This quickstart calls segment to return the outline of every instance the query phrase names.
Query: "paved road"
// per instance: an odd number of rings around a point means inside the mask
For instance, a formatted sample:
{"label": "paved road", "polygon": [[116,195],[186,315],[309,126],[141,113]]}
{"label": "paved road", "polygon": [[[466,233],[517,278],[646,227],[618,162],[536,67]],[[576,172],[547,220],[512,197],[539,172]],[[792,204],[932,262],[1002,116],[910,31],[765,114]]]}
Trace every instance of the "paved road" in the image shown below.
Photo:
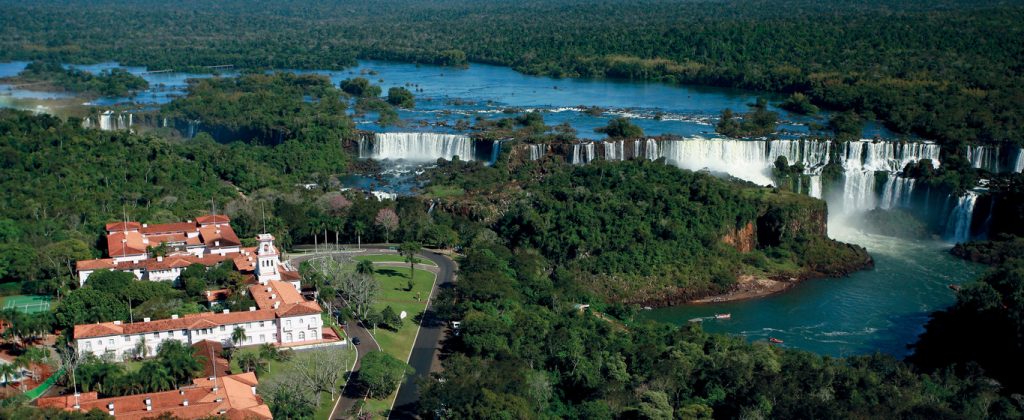
{"label": "paved road", "polygon": [[421,255],[435,263],[438,268],[437,281],[431,293],[430,300],[421,322],[421,326],[408,363],[415,369],[416,374],[407,378],[400,388],[389,419],[404,419],[417,418],[419,393],[417,379],[428,377],[434,364],[435,358],[441,346],[441,342],[445,337],[445,324],[438,319],[433,309],[433,299],[441,288],[453,286],[456,268],[455,263],[445,256],[428,251],[423,251]]}
{"label": "paved road", "polygon": [[[443,255],[424,250],[419,255],[437,264],[437,279],[430,295],[428,305],[421,322],[421,326],[408,362],[414,368],[416,373],[401,384],[390,417],[394,419],[405,419],[418,418],[418,400],[419,396],[417,378],[427,378],[431,371],[437,369],[436,357],[442,341],[445,337],[445,324],[437,319],[433,310],[433,299],[437,294],[439,289],[452,286],[455,279],[456,265],[452,260]],[[379,347],[368,331],[361,326],[352,321],[348,326],[346,333],[351,337],[359,337],[362,343],[357,347],[358,357],[352,377],[358,376],[358,370],[362,357],[370,351],[379,351]],[[348,419],[356,402],[363,399],[365,391],[354,386],[346,386],[341,399],[336,404],[333,419]],[[377,244],[361,246],[375,254],[383,251],[387,252],[389,246]],[[295,255],[289,259],[297,265],[302,261],[313,255]]]}

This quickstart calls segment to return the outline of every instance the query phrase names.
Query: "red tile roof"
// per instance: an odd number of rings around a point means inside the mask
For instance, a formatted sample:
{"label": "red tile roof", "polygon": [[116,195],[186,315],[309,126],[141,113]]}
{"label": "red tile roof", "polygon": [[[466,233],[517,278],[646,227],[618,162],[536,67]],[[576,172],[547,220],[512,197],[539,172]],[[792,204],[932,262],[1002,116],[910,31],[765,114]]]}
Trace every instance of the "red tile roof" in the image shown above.
{"label": "red tile roof", "polygon": [[166,319],[132,323],[127,324],[110,322],[104,323],[76,325],[73,332],[74,339],[79,339],[118,335],[136,334],[163,331],[170,331],[184,329],[190,330],[249,322],[273,320],[277,315],[274,310],[257,310],[253,311],[247,311],[223,313],[211,313],[207,312],[182,316],[176,319]]}
{"label": "red tile roof", "polygon": [[201,224],[201,225],[217,223],[225,223],[225,224],[230,222],[230,218],[225,215],[204,215],[196,218],[197,223]]}
{"label": "red tile roof", "polygon": [[216,265],[223,261],[235,258],[238,253],[228,253],[223,255],[217,254],[208,254],[201,257],[197,257],[192,254],[182,254],[170,255],[162,258],[152,258],[135,262],[123,262],[115,264],[113,259],[109,258],[105,259],[86,260],[76,261],[76,270],[83,271],[105,269],[131,270],[138,269],[143,269],[149,271],[155,271],[168,270],[174,268],[184,268],[193,264],[199,264],[209,267]]}
{"label": "red tile roof", "polygon": [[107,236],[107,245],[108,255],[112,257],[116,257],[128,255],[134,255],[145,254],[147,245],[142,234],[133,230],[128,232],[116,232],[112,233]]}
{"label": "red tile roof", "polygon": [[216,247],[217,240],[219,242],[219,247],[236,246],[242,244],[233,230],[229,225],[211,225],[209,226],[204,226],[199,228],[201,240],[208,247]]}
{"label": "red tile roof", "polygon": [[177,223],[157,224],[148,225],[141,228],[140,231],[145,234],[176,233],[195,232],[197,229],[197,224],[192,222],[175,222]]}
{"label": "red tile roof", "polygon": [[115,222],[106,224],[105,228],[107,232],[123,231],[128,230],[137,230],[141,229],[141,223],[137,222],[125,222]]}
{"label": "red tile roof", "polygon": [[262,285],[258,284],[249,286],[249,291],[258,306],[262,309],[272,308],[274,303],[278,303],[282,306],[295,304],[305,302],[305,300],[294,286],[291,284],[280,281],[271,281],[266,285]]}
{"label": "red tile roof", "polygon": [[[208,378],[193,379],[193,385],[176,390],[99,399],[96,392],[83,393],[77,398],[82,413],[95,408],[105,412],[109,411],[109,404],[113,404],[114,418],[132,420],[157,417],[165,413],[177,418],[190,419],[218,416],[225,416],[230,419],[272,419],[271,411],[259,395],[255,394],[253,387],[259,385],[255,374],[250,372],[241,374],[218,377],[212,380]],[[37,401],[37,406],[59,408],[70,411],[75,411],[75,396],[71,394],[64,396],[41,398]],[[151,411],[147,410],[146,399],[150,402]]]}

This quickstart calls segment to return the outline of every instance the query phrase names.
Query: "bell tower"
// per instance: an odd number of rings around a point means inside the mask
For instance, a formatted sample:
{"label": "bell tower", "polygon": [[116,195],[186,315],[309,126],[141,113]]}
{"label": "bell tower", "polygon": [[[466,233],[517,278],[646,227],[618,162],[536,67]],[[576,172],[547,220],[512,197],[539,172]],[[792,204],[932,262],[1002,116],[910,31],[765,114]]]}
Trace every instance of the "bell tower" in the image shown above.
{"label": "bell tower", "polygon": [[264,284],[270,281],[274,281],[281,280],[281,275],[279,270],[280,260],[280,256],[276,248],[273,243],[274,239],[272,235],[268,234],[258,234],[257,239],[258,245],[256,250],[257,258],[256,276],[259,283]]}

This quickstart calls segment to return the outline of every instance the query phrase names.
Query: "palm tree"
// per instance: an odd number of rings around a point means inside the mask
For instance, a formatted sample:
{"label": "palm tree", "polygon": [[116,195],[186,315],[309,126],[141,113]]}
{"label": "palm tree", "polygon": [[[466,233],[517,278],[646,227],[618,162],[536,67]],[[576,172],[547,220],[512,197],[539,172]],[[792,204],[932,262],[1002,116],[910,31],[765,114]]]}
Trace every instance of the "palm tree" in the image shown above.
{"label": "palm tree", "polygon": [[156,392],[174,388],[174,378],[172,378],[168,369],[158,362],[150,361],[143,364],[139,370],[136,382],[142,385],[143,389],[148,392]]}
{"label": "palm tree", "polygon": [[374,274],[374,270],[372,261],[366,260],[362,260],[357,263],[356,272],[362,275],[370,276]]}
{"label": "palm tree", "polygon": [[353,222],[353,229],[357,236],[357,241],[358,249],[361,249],[361,235],[365,232],[366,226],[364,222],[357,220]]}
{"label": "palm tree", "polygon": [[239,354],[237,358],[238,366],[245,372],[255,372],[258,376],[266,372],[267,362],[257,352],[247,352]]}
{"label": "palm tree", "polygon": [[236,347],[242,344],[245,340],[247,338],[245,329],[241,326],[237,326],[233,331],[231,335],[231,341]]}
{"label": "palm tree", "polygon": [[268,360],[278,360],[280,356],[279,354],[279,350],[270,343],[263,343],[259,348],[258,354],[262,358]]}
{"label": "palm tree", "polygon": [[411,241],[409,242],[405,242],[400,245],[399,250],[400,255],[405,256],[405,261],[410,264],[410,274],[409,278],[411,283],[414,277],[414,266],[416,259],[416,255],[422,247],[420,243]]}
{"label": "palm tree", "polygon": [[8,385],[11,379],[12,379],[17,375],[19,368],[12,363],[0,363],[0,378],[2,378],[4,387]]}
{"label": "palm tree", "polygon": [[139,341],[134,348],[133,352],[135,357],[143,359],[149,355],[149,349],[146,343],[146,337],[142,336]]}

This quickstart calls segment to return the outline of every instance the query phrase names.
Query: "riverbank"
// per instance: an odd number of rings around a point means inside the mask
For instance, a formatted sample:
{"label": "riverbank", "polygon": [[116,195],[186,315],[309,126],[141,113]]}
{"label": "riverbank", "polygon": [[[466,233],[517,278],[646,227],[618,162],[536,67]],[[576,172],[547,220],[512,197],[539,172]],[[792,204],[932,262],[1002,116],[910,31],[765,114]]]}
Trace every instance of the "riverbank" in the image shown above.
{"label": "riverbank", "polygon": [[783,279],[775,279],[750,275],[742,275],[737,280],[737,284],[725,293],[692,300],[687,303],[695,304],[717,303],[739,301],[764,297],[779,293],[789,289],[798,284],[800,280],[794,277]]}

